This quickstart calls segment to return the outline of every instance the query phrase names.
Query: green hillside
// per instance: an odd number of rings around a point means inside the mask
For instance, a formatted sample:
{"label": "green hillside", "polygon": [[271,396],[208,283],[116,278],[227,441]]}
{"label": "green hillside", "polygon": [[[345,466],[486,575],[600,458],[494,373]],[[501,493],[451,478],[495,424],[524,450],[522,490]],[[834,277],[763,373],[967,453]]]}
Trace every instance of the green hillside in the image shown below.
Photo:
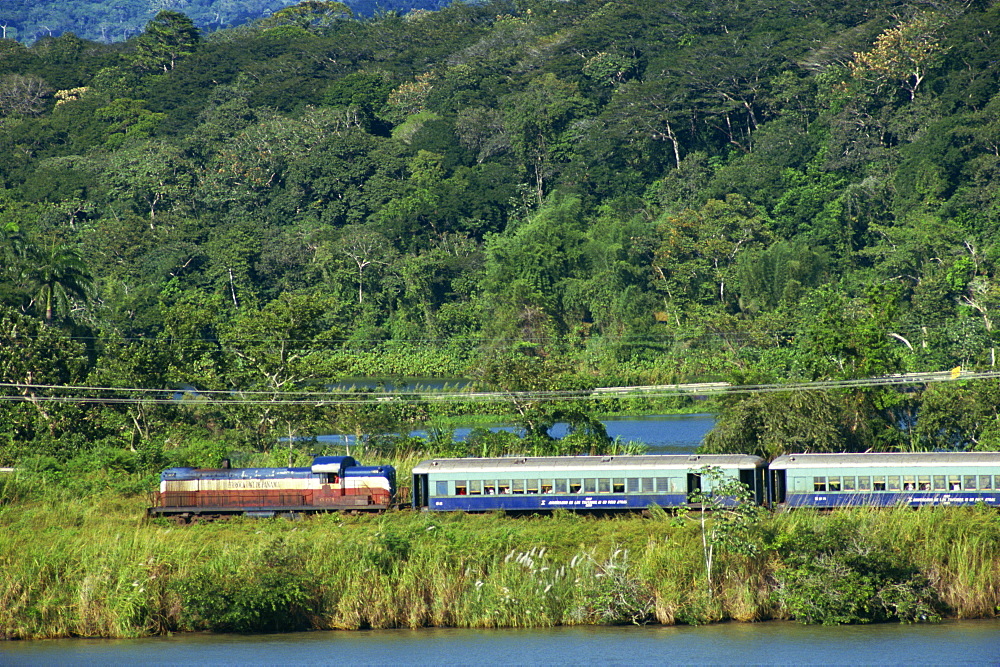
{"label": "green hillside", "polygon": [[[718,380],[741,385],[852,379],[920,371],[995,368],[995,311],[1000,302],[998,225],[1000,9],[993,3],[691,2],[573,0],[455,4],[439,11],[356,19],[338,2],[305,2],[243,27],[203,35],[186,15],[166,11],[126,43],[102,44],[67,35],[34,42],[0,41],[0,371],[0,466],[32,460],[48,467],[82,453],[90,466],[146,471],[171,459],[199,462],[219,455],[211,446],[178,454],[177,443],[195,441],[266,450],[279,438],[332,431],[379,433],[424,423],[430,414],[476,412],[483,406],[413,402],[328,404],[279,400],[350,376],[472,378],[480,388],[513,391]],[[771,455],[785,450],[991,448],[1000,446],[996,383],[985,381],[911,387],[744,394],[717,403],[721,419],[708,448]],[[537,438],[554,419],[587,420],[593,412],[644,408],[620,399],[598,405],[528,402],[505,408]],[[166,389],[195,387],[201,398],[164,404],[84,389],[56,391],[51,386]],[[268,392],[261,402],[200,402],[208,393]]]}

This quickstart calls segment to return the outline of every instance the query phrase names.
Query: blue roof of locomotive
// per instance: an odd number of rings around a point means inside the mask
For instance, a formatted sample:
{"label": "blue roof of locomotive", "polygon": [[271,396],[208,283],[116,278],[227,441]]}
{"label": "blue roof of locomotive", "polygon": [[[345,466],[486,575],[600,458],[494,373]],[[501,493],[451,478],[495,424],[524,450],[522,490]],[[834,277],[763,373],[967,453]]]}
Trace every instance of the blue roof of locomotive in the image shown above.
{"label": "blue roof of locomotive", "polygon": [[367,477],[379,475],[394,479],[395,477],[395,470],[393,466],[389,465],[383,465],[379,466],[357,466],[346,469],[344,473],[344,477]]}
{"label": "blue roof of locomotive", "polygon": [[[164,470],[161,474],[161,480],[228,479],[279,479],[304,478],[315,474],[312,467],[262,468],[222,468],[218,469],[183,467],[175,467]],[[376,468],[358,466],[356,460],[349,456],[316,456],[312,465],[327,468],[324,472],[336,470],[340,475],[370,475]],[[362,469],[369,472],[356,472]]]}

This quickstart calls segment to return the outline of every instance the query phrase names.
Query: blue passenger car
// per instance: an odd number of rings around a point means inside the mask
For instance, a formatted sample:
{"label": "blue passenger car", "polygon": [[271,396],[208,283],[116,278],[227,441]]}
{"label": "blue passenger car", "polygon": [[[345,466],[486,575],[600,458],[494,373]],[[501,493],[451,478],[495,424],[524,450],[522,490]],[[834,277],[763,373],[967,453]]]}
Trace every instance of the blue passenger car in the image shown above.
{"label": "blue passenger car", "polygon": [[888,506],[963,505],[982,503],[994,506],[1000,505],[1000,452],[975,453],[871,453],[849,454],[795,454],[778,457],[769,466],[771,499],[773,503],[790,507]]}
{"label": "blue passenger car", "polygon": [[737,478],[750,488],[759,503],[765,500],[765,465],[759,457],[743,455],[649,455],[645,456],[585,456],[466,459],[436,459],[419,463],[413,470],[413,507],[438,511],[548,511],[559,509],[582,511],[636,510],[652,506],[675,507],[684,504],[691,493],[702,489],[702,480],[698,470],[707,466],[718,467],[727,475]]}

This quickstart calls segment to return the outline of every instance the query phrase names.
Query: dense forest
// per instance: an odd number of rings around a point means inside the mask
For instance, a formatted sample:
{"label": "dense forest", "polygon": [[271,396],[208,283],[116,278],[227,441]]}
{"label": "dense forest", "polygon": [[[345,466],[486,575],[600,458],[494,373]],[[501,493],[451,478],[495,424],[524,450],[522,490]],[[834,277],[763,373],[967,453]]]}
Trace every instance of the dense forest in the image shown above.
{"label": "dense forest", "polygon": [[[80,38],[102,42],[121,42],[140,34],[149,21],[161,10],[182,12],[200,29],[206,33],[242,25],[271,15],[275,12],[294,4],[294,0],[118,0],[113,1],[89,0],[5,0],[0,18],[0,37],[30,44],[44,37],[56,37],[70,32]],[[380,13],[438,9],[448,4],[443,0],[350,0],[345,3],[353,15],[370,17]]]}
{"label": "dense forest", "polygon": [[[502,0],[358,19],[341,3],[309,0],[243,26],[204,34],[184,13],[162,10],[139,35],[117,44],[97,43],[66,34],[34,43],[0,40],[0,382],[0,462],[53,466],[82,455],[89,466],[125,469],[212,458],[222,440],[264,450],[278,439],[327,432],[389,433],[450,409],[418,402],[290,400],[350,376],[468,378],[482,389],[548,391],[617,385],[724,380],[738,385],[856,379],[912,372],[995,367],[994,313],[1000,302],[997,171],[1000,166],[1000,7],[988,2],[707,2]],[[704,446],[715,451],[994,449],[1000,447],[1000,392],[992,380],[911,387],[746,393],[718,401],[719,424]],[[545,439],[545,424],[565,418],[598,437],[589,411],[623,409],[624,403],[527,402],[513,411],[532,437]],[[174,389],[184,399],[156,401]]]}

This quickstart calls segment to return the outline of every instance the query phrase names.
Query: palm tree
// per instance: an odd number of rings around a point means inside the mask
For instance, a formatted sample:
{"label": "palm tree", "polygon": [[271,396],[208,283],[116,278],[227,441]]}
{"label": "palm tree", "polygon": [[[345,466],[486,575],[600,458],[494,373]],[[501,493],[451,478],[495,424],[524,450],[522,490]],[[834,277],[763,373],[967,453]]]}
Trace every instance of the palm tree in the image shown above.
{"label": "palm tree", "polygon": [[51,325],[57,306],[69,309],[70,296],[85,299],[92,280],[86,263],[79,248],[53,240],[48,244],[29,246],[25,255],[24,275],[29,292],[32,296],[33,302],[44,308],[46,323]]}
{"label": "palm tree", "polygon": [[25,242],[16,225],[12,223],[5,225],[0,225],[0,302],[14,306],[23,303],[24,294],[22,281],[25,250]]}

